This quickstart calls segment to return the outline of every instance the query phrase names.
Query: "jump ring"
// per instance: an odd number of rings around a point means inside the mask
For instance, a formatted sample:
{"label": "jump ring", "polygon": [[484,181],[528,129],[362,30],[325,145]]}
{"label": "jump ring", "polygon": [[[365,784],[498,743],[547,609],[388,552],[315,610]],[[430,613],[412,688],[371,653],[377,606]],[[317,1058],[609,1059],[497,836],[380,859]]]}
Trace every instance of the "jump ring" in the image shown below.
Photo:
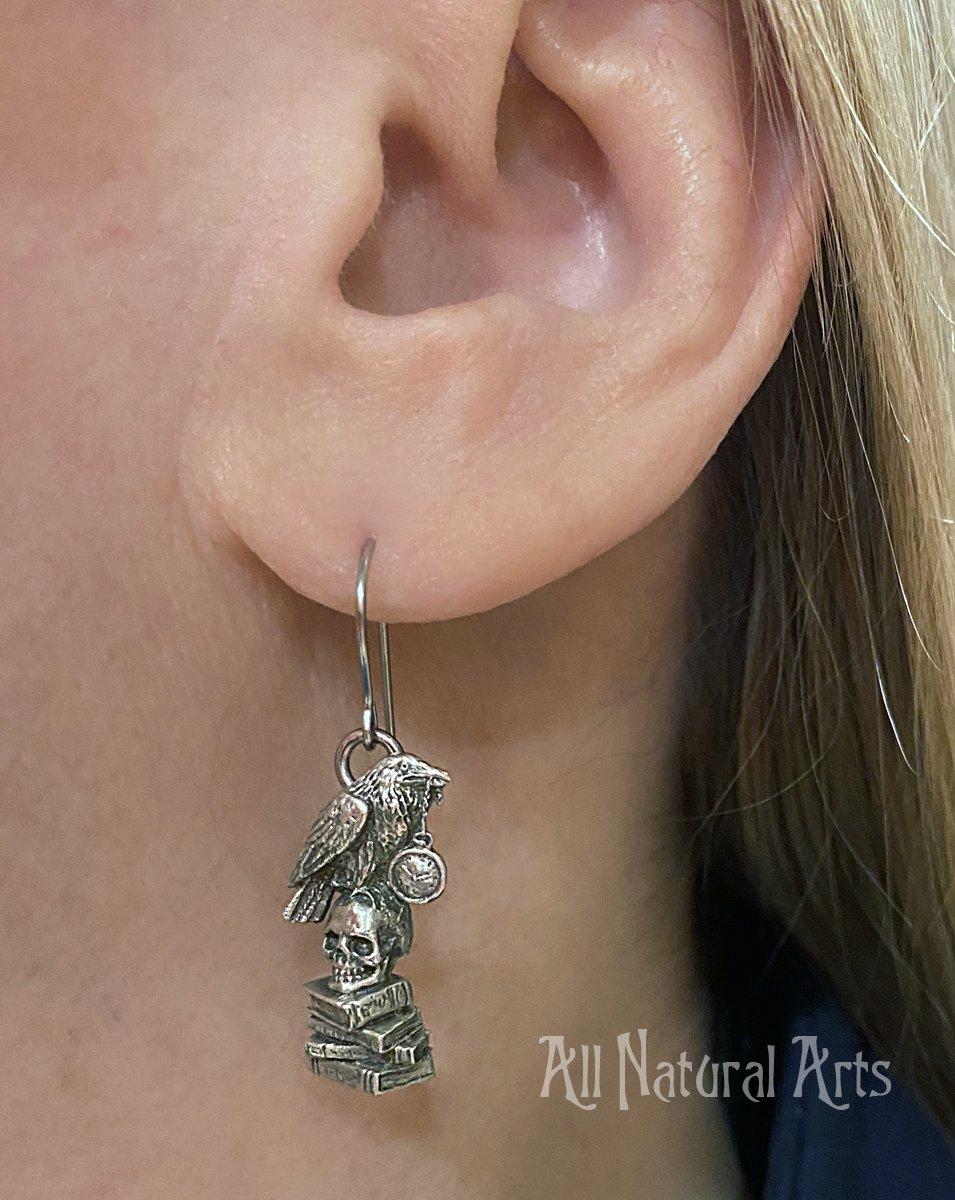
{"label": "jump ring", "polygon": [[[359,745],[365,745],[365,734],[363,730],[356,730],[347,735],[340,744],[336,752],[336,770],[338,777],[344,788],[349,789],[357,782],[350,769],[350,758]],[[403,748],[399,741],[392,735],[381,729],[373,729],[372,734],[372,748],[376,745],[381,745],[391,754],[403,754]]]}

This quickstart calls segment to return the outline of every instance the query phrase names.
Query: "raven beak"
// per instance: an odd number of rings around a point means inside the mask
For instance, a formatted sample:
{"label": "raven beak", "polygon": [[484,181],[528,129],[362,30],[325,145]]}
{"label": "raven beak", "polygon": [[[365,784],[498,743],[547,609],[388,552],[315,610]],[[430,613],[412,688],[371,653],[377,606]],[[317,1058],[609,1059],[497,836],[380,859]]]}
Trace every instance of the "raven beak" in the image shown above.
{"label": "raven beak", "polygon": [[427,792],[428,803],[441,803],[443,796],[443,787],[450,781],[450,777],[447,773],[435,769],[428,781]]}

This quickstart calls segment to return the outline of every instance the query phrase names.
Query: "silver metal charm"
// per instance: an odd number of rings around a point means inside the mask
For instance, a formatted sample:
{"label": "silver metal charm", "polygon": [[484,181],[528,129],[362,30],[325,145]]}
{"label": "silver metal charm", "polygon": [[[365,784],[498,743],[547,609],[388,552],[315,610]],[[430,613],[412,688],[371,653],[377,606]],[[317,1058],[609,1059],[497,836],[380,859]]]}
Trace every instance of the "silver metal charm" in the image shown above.
{"label": "silver metal charm", "polygon": [[[336,772],[344,790],[317,816],[288,882],[295,891],[283,914],[292,922],[327,922],[323,948],[331,966],[331,975],[308,982],[310,1034],[306,1047],[307,1062],[315,1073],[374,1094],[428,1079],[434,1074],[429,1035],[414,1002],[410,983],[393,972],[394,962],[411,950],[413,930],[410,904],[426,904],[440,896],[446,885],[445,861],[434,851],[426,823],[431,806],[441,801],[449,774],[404,751],[395,734],[387,625],[378,625],[385,726],[379,727],[369,661],[366,608],[368,571],[375,542],[370,538],[362,549],[356,586],[357,645],[363,700],[362,727],[344,738],[336,754]],[[351,770],[351,757],[358,747],[383,749],[388,753],[356,780]]]}
{"label": "silver metal charm", "polygon": [[390,864],[390,881],[395,892],[409,904],[426,904],[438,898],[446,886],[446,866],[442,857],[429,847],[415,845],[396,854]]}

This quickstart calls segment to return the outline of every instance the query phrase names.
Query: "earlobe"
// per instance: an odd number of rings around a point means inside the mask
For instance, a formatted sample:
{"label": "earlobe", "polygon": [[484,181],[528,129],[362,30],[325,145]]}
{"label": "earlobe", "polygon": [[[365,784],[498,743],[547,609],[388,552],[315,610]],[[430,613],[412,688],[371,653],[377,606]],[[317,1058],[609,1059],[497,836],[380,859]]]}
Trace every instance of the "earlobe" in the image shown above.
{"label": "earlobe", "polygon": [[[308,288],[309,263],[332,261],[322,224],[304,219],[283,245],[283,258],[230,315],[210,361],[186,454],[187,468],[226,526],[292,586],[322,602],[347,611],[356,550],[368,532],[377,535],[376,614],[395,620],[427,620],[466,614],[512,599],[578,566],[651,521],[688,487],[773,362],[799,304],[815,248],[808,188],[786,128],[771,128],[755,95],[742,32],[727,27],[722,4],[568,3],[530,0],[514,26],[501,19],[465,77],[452,66],[468,47],[452,46],[416,76],[416,101],[389,124],[387,97],[402,94],[401,61],[351,100],[387,128],[381,160],[375,123],[344,120],[321,135],[334,155],[349,155],[341,130],[354,129],[351,157],[384,171],[384,202],[335,287]],[[369,200],[348,191],[347,179],[326,228],[338,229]],[[470,137],[456,142],[450,125],[471,97]],[[497,118],[498,172],[488,179],[485,144]],[[513,40],[516,53],[496,115],[502,69]],[[294,193],[308,203],[307,168]]]}

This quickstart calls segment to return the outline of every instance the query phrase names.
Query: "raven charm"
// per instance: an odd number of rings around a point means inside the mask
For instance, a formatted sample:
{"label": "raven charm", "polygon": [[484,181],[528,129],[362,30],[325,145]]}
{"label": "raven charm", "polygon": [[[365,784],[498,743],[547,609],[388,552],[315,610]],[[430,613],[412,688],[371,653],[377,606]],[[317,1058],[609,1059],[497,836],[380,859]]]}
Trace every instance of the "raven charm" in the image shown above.
{"label": "raven charm", "polygon": [[382,759],[322,811],[309,833],[288,885],[297,888],[283,915],[289,921],[324,921],[334,893],[357,888],[375,876],[386,879],[394,858],[413,844],[430,853],[426,823],[428,811],[433,803],[439,803],[450,776],[410,754],[393,754]]}
{"label": "raven charm", "polygon": [[306,1044],[306,1060],[315,1073],[376,1094],[428,1079],[434,1074],[429,1035],[414,1003],[410,984],[391,970],[396,959],[410,951],[413,934],[410,904],[426,904],[441,894],[447,877],[443,860],[433,848],[426,822],[431,805],[440,803],[449,774],[402,750],[394,740],[379,732],[380,744],[392,744],[399,752],[389,753],[332,800],[314,822],[288,883],[295,890],[283,914],[291,922],[327,922],[323,946],[332,974],[308,983],[310,1036]]}

